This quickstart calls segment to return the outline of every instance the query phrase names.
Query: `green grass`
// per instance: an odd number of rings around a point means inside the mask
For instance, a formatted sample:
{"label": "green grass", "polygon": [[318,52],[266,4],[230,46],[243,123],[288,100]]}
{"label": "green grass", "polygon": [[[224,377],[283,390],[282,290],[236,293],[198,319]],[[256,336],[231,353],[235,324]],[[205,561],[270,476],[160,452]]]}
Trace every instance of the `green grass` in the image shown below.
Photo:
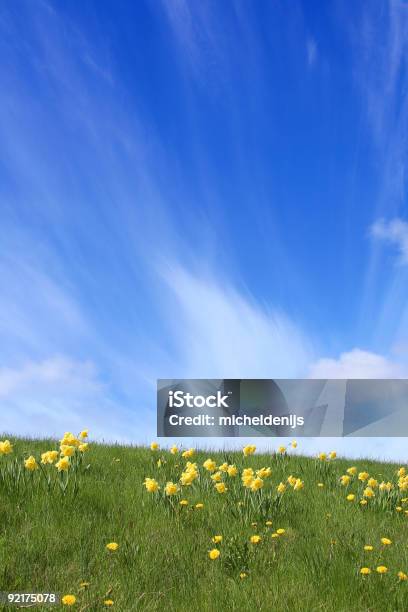
{"label": "green grass", "polygon": [[[408,572],[408,513],[395,511],[399,500],[408,494],[395,491],[389,496],[378,494],[364,509],[356,502],[346,502],[346,493],[362,491],[356,480],[347,490],[339,484],[339,478],[351,464],[379,479],[396,481],[396,465],[364,461],[351,462],[339,459],[326,464],[294,454],[283,459],[275,455],[259,454],[244,458],[241,453],[198,452],[194,458],[200,468],[200,478],[176,496],[167,499],[163,494],[163,482],[178,479],[185,460],[164,451],[152,452],[149,448],[91,445],[75,484],[72,475],[64,494],[59,486],[48,490],[41,471],[23,472],[18,483],[0,478],[0,591],[52,591],[75,594],[78,599],[73,609],[94,611],[105,609],[103,602],[107,597],[114,601],[114,609],[124,612],[136,610],[201,611],[212,610],[315,611],[408,611],[408,582],[398,582],[397,571]],[[237,468],[271,466],[272,474],[262,491],[253,494],[243,488],[239,477],[225,479],[229,488],[226,494],[216,493],[208,473],[200,467],[208,455],[220,462],[236,463]],[[23,457],[56,447],[52,441],[13,440],[14,454],[0,457],[0,471],[17,458],[20,465]],[[275,487],[291,474],[300,477],[305,483],[304,489],[295,492],[289,487],[279,502]],[[208,551],[215,546],[210,538],[222,533],[221,556],[215,561],[208,559]],[[159,493],[149,494],[142,485],[145,476],[157,478],[162,488]],[[117,552],[109,553],[105,547],[111,540],[120,543]],[[389,568],[387,575],[379,576],[374,570],[381,563]],[[251,534],[260,534],[263,540],[257,545],[249,544]],[[358,572],[365,565],[374,571],[364,579]],[[283,536],[274,539],[270,536],[278,527],[287,530]],[[392,546],[382,547],[379,539],[385,536],[392,540]],[[183,509],[178,503],[181,498],[189,499],[189,506]],[[373,544],[374,552],[363,552],[364,544]],[[196,502],[205,503],[202,510],[192,509]],[[82,580],[91,583],[87,589],[79,589]],[[160,457],[166,462],[158,469],[156,462]],[[56,473],[55,466],[46,466],[49,473]],[[248,576],[242,580],[238,575],[244,571]],[[317,482],[324,482],[324,488],[317,488]],[[265,525],[267,520],[272,520],[272,528]]]}

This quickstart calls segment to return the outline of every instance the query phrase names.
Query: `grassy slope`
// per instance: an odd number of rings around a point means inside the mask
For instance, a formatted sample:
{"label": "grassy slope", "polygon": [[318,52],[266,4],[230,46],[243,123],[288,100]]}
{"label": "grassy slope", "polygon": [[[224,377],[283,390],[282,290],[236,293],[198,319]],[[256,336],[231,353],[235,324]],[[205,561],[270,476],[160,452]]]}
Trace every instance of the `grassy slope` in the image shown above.
{"label": "grassy slope", "polygon": [[[13,492],[0,486],[0,591],[51,591],[77,594],[77,610],[100,610],[105,594],[109,592],[117,610],[168,610],[180,612],[190,610],[264,610],[375,611],[408,610],[408,582],[397,583],[396,571],[408,571],[408,514],[395,512],[394,502],[390,509],[360,508],[358,504],[345,501],[345,489],[339,486],[338,478],[351,464],[340,459],[331,464],[328,475],[317,474],[316,461],[296,455],[282,461],[271,455],[257,455],[243,459],[242,453],[211,453],[218,462],[226,460],[240,467],[271,465],[273,472],[262,494],[266,499],[279,482],[294,473],[305,481],[305,488],[300,492],[288,491],[281,506],[258,510],[250,504],[238,507],[238,500],[244,499],[239,478],[227,481],[231,489],[224,496],[215,492],[207,474],[195,485],[184,490],[183,495],[191,503],[204,502],[204,510],[177,509],[175,514],[159,495],[149,494],[141,487],[145,476],[156,477],[161,483],[181,472],[174,464],[186,462],[165,453],[139,448],[93,446],[86,457],[92,468],[81,477],[80,491],[74,499],[69,491],[64,498],[58,490],[50,495],[32,485]],[[396,466],[365,461],[354,464],[381,480],[395,479]],[[50,442],[15,441],[15,455],[38,453],[51,448]],[[374,573],[364,580],[357,572],[364,564],[374,568],[381,562],[389,567],[389,574],[382,577]],[[212,547],[211,536],[222,533],[221,556],[217,561],[208,560],[207,551]],[[258,546],[246,544],[253,532],[265,536]],[[105,543],[117,541],[121,545],[117,553],[107,553]],[[277,540],[269,536],[278,527],[286,528],[286,534]],[[394,543],[382,552],[379,540],[385,535]],[[168,463],[159,470],[155,464],[159,456],[165,457]],[[369,543],[375,546],[375,552],[365,553],[362,546]],[[198,453],[195,459],[200,466],[208,454]],[[89,589],[79,590],[80,581],[90,581]],[[247,579],[239,579],[242,569],[249,570]],[[264,524],[269,518],[274,526],[266,528]],[[323,489],[316,488],[319,481],[326,483]]]}

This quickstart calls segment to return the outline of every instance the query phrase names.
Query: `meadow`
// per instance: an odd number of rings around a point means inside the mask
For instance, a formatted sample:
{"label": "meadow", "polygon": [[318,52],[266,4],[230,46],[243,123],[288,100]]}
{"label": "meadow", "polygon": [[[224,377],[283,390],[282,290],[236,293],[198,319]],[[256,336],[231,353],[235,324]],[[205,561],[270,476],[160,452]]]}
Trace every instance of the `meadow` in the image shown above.
{"label": "meadow", "polygon": [[248,446],[239,452],[203,452],[179,447],[161,448],[154,442],[151,448],[100,445],[87,442],[87,432],[82,432],[82,437],[66,433],[62,441],[15,439],[0,442],[0,591],[59,592],[65,602],[53,609],[94,610],[116,609],[125,612],[136,610],[201,611],[231,610],[356,612],[408,611],[408,480],[404,466],[365,460],[353,461],[338,458],[330,448],[314,459],[301,456],[301,442],[265,455]]}

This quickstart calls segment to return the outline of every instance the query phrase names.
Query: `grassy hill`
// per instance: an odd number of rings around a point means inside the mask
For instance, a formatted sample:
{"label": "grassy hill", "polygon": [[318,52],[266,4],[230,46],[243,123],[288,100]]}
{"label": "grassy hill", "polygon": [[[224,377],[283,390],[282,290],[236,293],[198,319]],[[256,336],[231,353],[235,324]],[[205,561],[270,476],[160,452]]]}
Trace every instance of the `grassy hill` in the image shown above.
{"label": "grassy hill", "polygon": [[[372,462],[305,458],[291,448],[284,454],[254,454],[245,457],[242,452],[198,452],[187,458],[167,450],[90,444],[87,452],[74,451],[68,471],[58,472],[54,463],[40,464],[41,452],[59,448],[56,441],[11,440],[13,452],[0,455],[0,591],[55,591],[77,597],[73,609],[95,611],[110,607],[125,612],[135,610],[168,610],[178,612],[194,610],[335,611],[408,611],[408,582],[400,572],[408,573],[408,492],[395,472],[401,466]],[[227,492],[217,492],[211,472],[201,466],[210,457],[219,465],[235,465],[239,471],[235,477],[220,471]],[[271,475],[262,474],[263,487],[254,491],[242,485],[242,469],[271,467]],[[198,465],[186,470],[192,480],[173,495],[165,495],[166,481],[178,482],[188,460]],[[358,480],[358,473],[365,471],[379,482],[392,482],[390,491],[373,484],[374,497],[362,497],[368,483]],[[339,479],[351,466],[358,469],[348,485],[342,485]],[[160,490],[149,493],[143,483],[146,477],[157,480]],[[32,455],[40,467],[31,471],[22,461]],[[118,543],[117,550],[107,550],[106,543]],[[219,550],[218,558],[210,559],[209,550]],[[276,492],[280,482],[286,484],[286,491]],[[375,569],[383,565],[388,571],[380,575]],[[366,576],[359,572],[364,566],[372,571]],[[253,535],[260,536],[260,542],[250,542]],[[388,538],[391,544],[381,544],[381,538]],[[221,543],[211,540],[221,534]],[[147,486],[155,490],[154,481]]]}

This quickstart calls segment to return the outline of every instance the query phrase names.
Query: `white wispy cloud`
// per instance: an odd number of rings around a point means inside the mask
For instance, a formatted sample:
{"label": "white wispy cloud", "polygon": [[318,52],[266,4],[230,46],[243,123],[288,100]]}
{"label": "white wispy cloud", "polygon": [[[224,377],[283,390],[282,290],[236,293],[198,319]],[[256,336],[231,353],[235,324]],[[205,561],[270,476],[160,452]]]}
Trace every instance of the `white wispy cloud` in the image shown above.
{"label": "white wispy cloud", "polygon": [[375,222],[371,227],[371,233],[374,238],[390,243],[396,247],[399,255],[398,261],[404,265],[408,265],[408,223],[399,218],[395,218],[389,221],[382,219]]}
{"label": "white wispy cloud", "polygon": [[[100,379],[96,366],[91,362],[79,362],[65,356],[58,355],[42,361],[28,361],[15,368],[5,367],[0,370],[1,432],[22,435],[59,437],[66,430],[77,432],[84,427],[89,427],[94,438],[130,442],[135,439],[136,432],[140,430],[140,423],[136,421],[136,415],[117,404],[111,396],[108,385]],[[142,426],[142,440],[147,438]]]}
{"label": "white wispy cloud", "polygon": [[306,47],[307,59],[309,67],[311,68],[315,65],[318,56],[317,45],[316,41],[312,37],[308,37],[307,41],[306,42]]}
{"label": "white wispy cloud", "polygon": [[344,352],[337,358],[322,358],[318,360],[310,366],[309,375],[310,378],[350,379],[389,379],[406,378],[408,375],[408,368],[406,365],[393,361],[382,355],[356,348],[348,352]]}
{"label": "white wispy cloud", "polygon": [[229,378],[295,377],[304,375],[312,354],[312,343],[297,325],[285,314],[264,304],[257,303],[249,294],[245,296],[228,284],[209,276],[200,276],[180,267],[166,268],[163,273],[168,284],[170,299],[165,301],[166,311],[163,315],[167,320],[177,349],[178,359],[177,367],[180,377]]}

